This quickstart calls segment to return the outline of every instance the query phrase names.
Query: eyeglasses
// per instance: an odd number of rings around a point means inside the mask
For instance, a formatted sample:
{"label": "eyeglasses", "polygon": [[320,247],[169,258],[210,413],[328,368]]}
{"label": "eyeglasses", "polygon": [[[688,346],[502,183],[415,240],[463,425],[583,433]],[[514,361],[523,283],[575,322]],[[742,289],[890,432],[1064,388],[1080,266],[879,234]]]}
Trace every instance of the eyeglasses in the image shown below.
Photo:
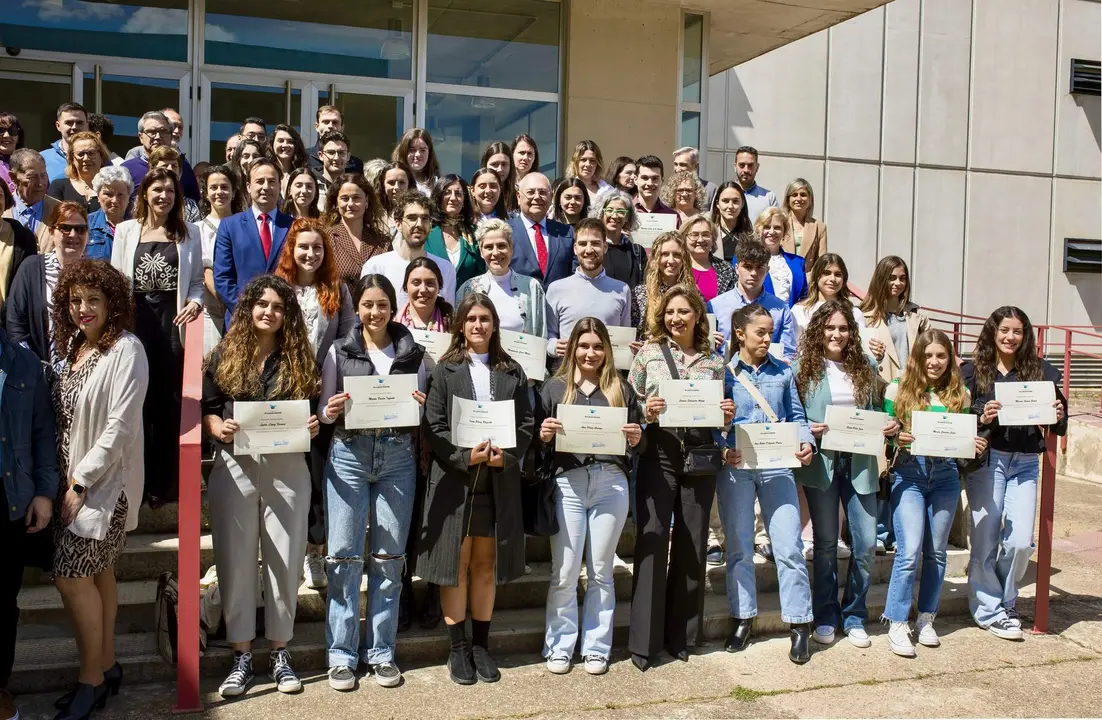
{"label": "eyeglasses", "polygon": [[154,128],[152,129],[145,129],[141,132],[148,137],[153,138],[159,137],[161,138],[170,137],[172,133],[170,129],[164,128]]}
{"label": "eyeglasses", "polygon": [[403,216],[405,222],[411,225],[426,224],[430,224],[432,218],[427,214],[407,214]]}
{"label": "eyeglasses", "polygon": [[59,224],[54,227],[58,231],[63,235],[68,235],[72,234],[83,235],[88,232],[88,225],[84,224],[75,225],[73,224]]}
{"label": "eyeglasses", "polygon": [[623,218],[628,216],[629,211],[625,209],[621,209],[605,208],[603,213],[607,216]]}
{"label": "eyeglasses", "polygon": [[677,188],[674,193],[678,195],[686,194],[690,194],[695,193],[695,189],[689,188]]}
{"label": "eyeglasses", "polygon": [[547,199],[550,195],[550,191],[543,189],[530,189],[524,192],[526,198],[533,199],[538,198],[542,198]]}
{"label": "eyeglasses", "polygon": [[710,240],[714,239],[714,235],[710,232],[691,232],[687,234],[687,239],[700,240]]}
{"label": "eyeglasses", "polygon": [[325,150],[321,153],[329,158],[333,159],[337,159],[347,157],[348,152],[344,150]]}
{"label": "eyeglasses", "polygon": [[100,155],[97,150],[86,150],[74,153],[74,157],[82,159]]}

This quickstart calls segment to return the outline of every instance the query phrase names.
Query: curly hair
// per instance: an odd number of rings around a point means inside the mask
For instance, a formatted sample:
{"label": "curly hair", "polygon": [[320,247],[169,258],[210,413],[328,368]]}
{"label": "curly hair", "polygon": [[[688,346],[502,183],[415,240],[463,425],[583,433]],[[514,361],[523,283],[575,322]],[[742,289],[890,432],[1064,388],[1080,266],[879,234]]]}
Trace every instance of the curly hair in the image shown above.
{"label": "curly hair", "polygon": [[377,233],[383,232],[385,225],[382,209],[377,195],[372,187],[360,173],[343,173],[335,178],[328,187],[324,206],[326,210],[321,220],[332,227],[342,220],[337,200],[344,185],[349,184],[358,187],[365,196],[363,223],[366,235],[369,229]]}
{"label": "curly hair", "polygon": [[[476,224],[474,204],[469,187],[464,179],[456,174],[449,173],[440,178],[432,189],[431,199],[436,207],[433,217],[433,225],[453,225],[462,242],[472,244],[468,240],[472,235]],[[452,185],[459,185],[462,200],[458,217],[454,218],[448,217],[444,210],[445,194]]]}
{"label": "curly hair", "polygon": [[680,171],[672,174],[664,180],[660,193],[660,200],[670,208],[676,208],[676,190],[683,182],[691,182],[694,191],[693,210],[693,215],[704,212],[705,192],[704,186],[696,173],[689,171]]}
{"label": "curly hair", "polygon": [[845,319],[849,334],[849,339],[842,351],[842,369],[853,384],[854,404],[858,407],[868,406],[876,401],[877,379],[860,343],[859,328],[853,315],[853,308],[848,302],[835,299],[824,302],[813,314],[808,327],[801,337],[796,362],[798,369],[795,380],[800,397],[806,401],[811,392],[823,382],[826,376],[826,324],[838,313]]}
{"label": "curly hair", "polygon": [[[894,414],[906,431],[910,429],[911,412],[924,410],[928,407],[930,391],[936,393],[945,408],[952,412],[961,412],[970,406],[969,393],[962,380],[951,339],[942,330],[930,329],[918,335],[907,360],[906,367],[900,379],[896,397]],[[945,348],[949,356],[947,368],[940,378],[932,379],[927,377],[925,369],[925,359],[927,347],[933,343]]]}
{"label": "curly hair", "polygon": [[70,307],[71,295],[75,286],[96,289],[103,293],[107,306],[105,325],[95,346],[102,353],[110,349],[124,331],[132,330],[134,317],[134,303],[130,283],[124,275],[105,260],[79,260],[64,267],[60,273],[53,295],[53,305],[51,315],[54,344],[60,354],[70,362],[74,362],[84,340],[84,335],[72,318]]}
{"label": "curly hair", "polygon": [[275,275],[285,280],[294,287],[299,269],[294,257],[297,238],[300,234],[311,232],[321,236],[323,248],[323,257],[322,264],[315,273],[313,285],[317,291],[319,305],[324,315],[332,319],[338,314],[341,302],[340,285],[341,281],[335,263],[329,229],[321,220],[314,218],[299,218],[294,220],[288,232],[281,251]]}
{"label": "curly hair", "polygon": [[645,327],[649,329],[654,323],[662,295],[662,277],[659,258],[662,245],[668,242],[676,242],[680,250],[682,262],[681,270],[673,285],[684,285],[688,287],[695,287],[695,281],[691,272],[690,256],[684,240],[676,231],[669,231],[658,235],[652,243],[650,257],[645,269],[645,285],[647,304],[645,311]]}
{"label": "curly hair", "polygon": [[262,275],[248,284],[234,310],[228,331],[207,361],[208,367],[215,355],[219,357],[215,374],[215,383],[229,396],[236,399],[259,398],[261,394],[260,375],[256,370],[259,340],[252,316],[253,309],[268,288],[275,291],[284,305],[284,319],[277,333],[275,345],[282,359],[274,389],[269,399],[309,399],[318,395],[320,383],[315,353],[311,348],[302,312],[294,289],[284,279],[271,275]]}
{"label": "curly hair", "polygon": [[[599,219],[603,222],[605,209],[614,201],[619,201],[623,203],[628,213],[622,231],[630,232],[639,228],[638,214],[635,208],[630,194],[618,188],[610,187],[599,193],[589,210],[588,216]],[[588,203],[588,194],[583,202]]]}
{"label": "curly hair", "polygon": [[683,297],[697,316],[693,335],[694,347],[701,353],[708,354],[712,351],[713,343],[708,331],[708,321],[706,315],[706,305],[695,284],[687,284],[681,283],[670,288],[660,296],[659,302],[655,303],[656,309],[652,317],[648,318],[649,342],[658,342],[665,338],[672,340],[672,336],[665,324],[664,317],[665,311],[670,301],[678,297]]}
{"label": "curly hair", "polygon": [[979,396],[991,392],[997,373],[998,355],[995,344],[998,328],[1005,319],[1016,319],[1022,324],[1023,330],[1022,342],[1015,353],[1013,365],[1019,382],[1043,380],[1043,363],[1037,352],[1033,327],[1027,315],[1017,306],[1003,306],[996,309],[985,322],[980,332],[973,355],[975,389]]}

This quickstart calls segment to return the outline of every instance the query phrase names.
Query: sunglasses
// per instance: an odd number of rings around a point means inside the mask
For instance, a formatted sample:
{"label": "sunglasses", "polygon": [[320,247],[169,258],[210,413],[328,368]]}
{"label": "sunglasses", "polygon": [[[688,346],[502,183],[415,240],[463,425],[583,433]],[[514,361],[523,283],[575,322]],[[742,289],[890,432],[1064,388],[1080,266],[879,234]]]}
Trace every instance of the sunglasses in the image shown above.
{"label": "sunglasses", "polygon": [[76,234],[81,235],[88,233],[88,224],[58,224],[54,228],[64,235]]}
{"label": "sunglasses", "polygon": [[13,126],[2,128],[0,128],[0,136],[18,137],[20,129],[18,125],[13,125]]}

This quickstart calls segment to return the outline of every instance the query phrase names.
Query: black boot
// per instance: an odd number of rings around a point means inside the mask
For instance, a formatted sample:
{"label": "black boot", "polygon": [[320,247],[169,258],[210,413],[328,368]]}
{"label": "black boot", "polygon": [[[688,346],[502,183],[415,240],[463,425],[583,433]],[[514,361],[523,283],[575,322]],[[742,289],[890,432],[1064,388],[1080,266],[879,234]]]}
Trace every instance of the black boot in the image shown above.
{"label": "black boot", "polygon": [[633,664],[639,671],[644,672],[650,668],[650,662],[648,658],[644,656],[633,653],[631,657],[631,660]]}
{"label": "black boot", "polygon": [[464,621],[453,625],[446,625],[450,638],[451,648],[448,660],[448,667],[451,680],[461,685],[474,685],[477,681],[476,673],[467,642]]}
{"label": "black boot", "polygon": [[748,646],[750,641],[753,621],[752,617],[743,619],[735,619],[736,624],[734,629],[729,636],[724,647],[727,651],[732,653],[742,651]]}
{"label": "black boot", "polygon": [[791,625],[791,648],[789,656],[793,663],[804,664],[810,660],[809,639],[811,630],[810,624],[805,623]]}
{"label": "black boot", "polygon": [[[117,661],[114,665],[103,673],[106,687],[109,695],[113,696],[118,695],[123,677],[123,672],[121,667]],[[55,709],[64,710],[71,702],[76,693],[75,689],[57,699],[54,704]]]}
{"label": "black boot", "polygon": [[490,621],[480,621],[472,619],[472,645],[471,649],[477,676],[480,681],[490,683],[499,681],[501,676],[496,664],[488,652],[488,641]]}
{"label": "black boot", "polygon": [[94,686],[78,682],[77,686],[68,705],[55,716],[55,720],[84,720],[90,717],[94,709],[103,709],[106,705],[108,691],[106,683]]}
{"label": "black boot", "polygon": [[425,604],[422,610],[419,624],[422,629],[435,629],[438,625],[442,616],[440,602],[440,595],[439,586],[428,582]]}

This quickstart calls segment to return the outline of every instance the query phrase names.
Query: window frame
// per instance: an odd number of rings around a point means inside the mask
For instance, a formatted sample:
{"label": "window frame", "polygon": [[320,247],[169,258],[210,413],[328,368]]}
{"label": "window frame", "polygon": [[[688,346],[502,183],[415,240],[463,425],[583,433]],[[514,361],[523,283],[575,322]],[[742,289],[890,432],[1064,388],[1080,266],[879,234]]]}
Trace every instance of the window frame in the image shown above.
{"label": "window frame", "polygon": [[[681,22],[678,39],[678,72],[677,101],[675,105],[675,114],[674,149],[684,146],[682,135],[682,116],[684,112],[698,112],[699,120],[698,140],[694,145],[698,151],[699,159],[698,175],[706,177],[707,149],[705,142],[708,103],[709,67],[708,41],[710,29],[710,12],[689,7],[681,7]],[[684,72],[686,59],[685,34],[685,21],[688,16],[697,16],[701,18],[701,37],[700,102],[692,102],[684,100]]]}

